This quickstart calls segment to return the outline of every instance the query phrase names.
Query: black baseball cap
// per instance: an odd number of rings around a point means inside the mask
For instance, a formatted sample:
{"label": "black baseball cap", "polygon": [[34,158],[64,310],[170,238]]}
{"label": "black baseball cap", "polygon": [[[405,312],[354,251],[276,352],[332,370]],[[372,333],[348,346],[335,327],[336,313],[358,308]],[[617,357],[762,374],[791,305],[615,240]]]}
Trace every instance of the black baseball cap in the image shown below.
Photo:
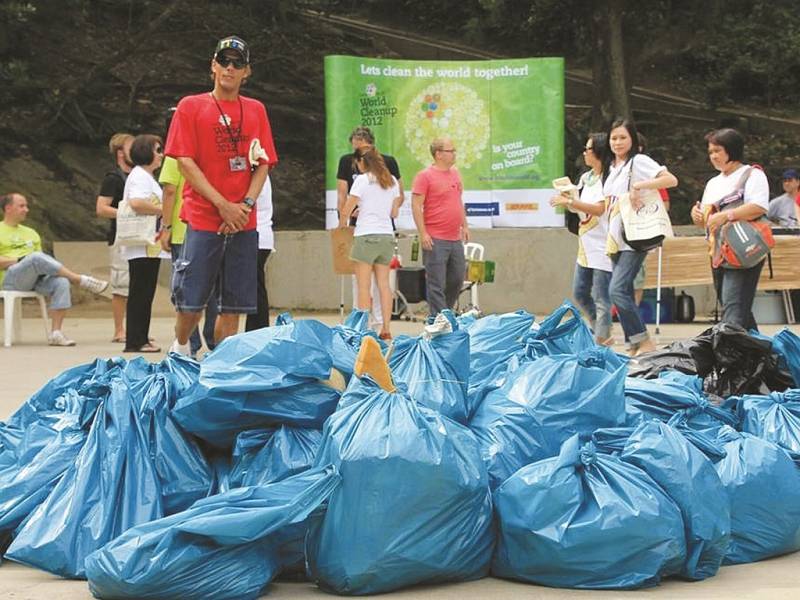
{"label": "black baseball cap", "polygon": [[782,180],[795,179],[800,179],[800,175],[797,170],[793,168],[789,168],[783,172],[782,176]]}
{"label": "black baseball cap", "polygon": [[249,48],[246,42],[237,36],[229,36],[220,40],[217,44],[214,55],[215,59],[219,54],[219,53],[225,50],[233,50],[239,53],[247,65],[250,61]]}

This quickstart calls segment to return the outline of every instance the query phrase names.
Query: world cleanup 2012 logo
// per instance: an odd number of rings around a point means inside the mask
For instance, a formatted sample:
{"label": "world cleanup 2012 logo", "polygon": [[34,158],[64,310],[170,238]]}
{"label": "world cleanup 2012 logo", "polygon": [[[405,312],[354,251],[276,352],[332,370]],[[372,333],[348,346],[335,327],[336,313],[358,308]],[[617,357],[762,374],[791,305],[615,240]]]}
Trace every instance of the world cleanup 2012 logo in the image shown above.
{"label": "world cleanup 2012 logo", "polygon": [[398,108],[387,99],[385,92],[379,90],[378,86],[373,81],[365,85],[363,94],[359,97],[360,109],[360,118],[362,126],[376,127],[385,125],[398,114]]}
{"label": "world cleanup 2012 logo", "polygon": [[472,88],[465,84],[454,82],[437,82],[426,86],[412,99],[406,112],[405,127],[405,138],[408,149],[419,162],[424,164],[430,160],[429,146],[432,140],[438,138],[450,138],[457,147],[459,165],[468,169],[480,161],[485,155],[489,141],[489,115],[487,105]]}

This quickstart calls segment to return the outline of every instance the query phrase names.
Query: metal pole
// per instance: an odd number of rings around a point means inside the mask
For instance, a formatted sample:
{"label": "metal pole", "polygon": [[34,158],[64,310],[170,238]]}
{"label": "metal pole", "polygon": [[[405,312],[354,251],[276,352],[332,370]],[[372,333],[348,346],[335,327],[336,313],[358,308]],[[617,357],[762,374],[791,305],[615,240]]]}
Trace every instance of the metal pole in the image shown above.
{"label": "metal pole", "polygon": [[657,273],[657,287],[656,310],[656,326],[655,330],[656,336],[660,334],[661,299],[661,288],[662,266],[662,248],[660,245],[658,248]]}
{"label": "metal pole", "polygon": [[346,276],[344,275],[340,275],[340,321],[344,323],[344,305],[345,285],[344,281]]}

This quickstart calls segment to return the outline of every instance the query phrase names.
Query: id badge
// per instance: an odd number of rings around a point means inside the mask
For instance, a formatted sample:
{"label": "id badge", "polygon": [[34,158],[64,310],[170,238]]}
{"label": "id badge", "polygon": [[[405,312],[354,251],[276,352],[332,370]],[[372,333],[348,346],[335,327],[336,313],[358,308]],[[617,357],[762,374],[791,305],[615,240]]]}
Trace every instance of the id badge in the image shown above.
{"label": "id badge", "polygon": [[244,171],[247,169],[247,162],[244,156],[237,156],[229,159],[229,167],[231,172],[235,172]]}

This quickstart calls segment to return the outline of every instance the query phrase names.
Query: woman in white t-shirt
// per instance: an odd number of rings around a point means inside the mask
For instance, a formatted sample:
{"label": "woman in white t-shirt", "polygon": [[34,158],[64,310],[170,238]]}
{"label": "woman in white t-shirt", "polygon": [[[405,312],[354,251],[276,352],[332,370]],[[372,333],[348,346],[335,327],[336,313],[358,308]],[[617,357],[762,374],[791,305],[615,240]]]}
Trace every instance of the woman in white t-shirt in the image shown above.
{"label": "woman in white t-shirt", "polygon": [[578,249],[573,286],[573,297],[589,319],[594,330],[597,343],[607,345],[612,344],[611,329],[611,304],[609,294],[609,286],[613,264],[605,251],[608,231],[608,215],[605,209],[602,178],[607,139],[607,135],[603,132],[590,134],[583,151],[584,162],[590,169],[581,176],[578,185],[581,194],[577,200],[567,193],[553,197],[549,203],[553,206],[563,206],[567,209],[580,215],[580,222],[578,234]]}
{"label": "woman in white t-shirt", "polygon": [[617,308],[619,318],[631,356],[655,350],[635,301],[634,282],[648,252],[635,250],[624,241],[622,222],[618,200],[624,193],[629,193],[633,208],[642,206],[637,192],[646,189],[656,190],[675,187],[678,182],[675,176],[648,156],[637,151],[640,145],[635,125],[630,121],[621,119],[612,122],[608,135],[609,163],[606,169],[603,188],[609,220],[609,233],[607,239],[606,251],[613,263],[610,291],[611,300]]}
{"label": "woman in white t-shirt", "polygon": [[[716,233],[720,226],[729,221],[747,221],[759,218],[767,212],[769,205],[769,187],[767,178],[762,170],[743,163],[744,149],[744,137],[735,130],[727,128],[711,132],[705,138],[708,144],[708,153],[711,164],[720,173],[708,181],[701,201],[692,208],[692,219],[695,224],[708,230],[711,234]],[[758,329],[751,310],[760,274],[764,263],[763,259],[758,265],[745,269],[711,268],[717,297],[722,305],[722,320],[727,323],[737,325],[746,329]],[[741,188],[743,204],[728,210],[716,211],[720,200],[735,193]]]}
{"label": "woman in white t-shirt", "polygon": [[[124,248],[123,255],[128,261],[130,274],[130,285],[126,313],[126,337],[125,352],[158,352],[162,350],[150,341],[149,334],[152,306],[156,288],[161,258],[171,258],[161,248],[160,243],[152,245],[128,246]],[[133,142],[130,153],[134,167],[129,174],[125,184],[123,198],[137,214],[162,216],[162,190],[153,173],[160,167],[163,160],[162,138],[154,135],[144,134],[136,137]]]}
{"label": "woman in white t-shirt", "polygon": [[[394,235],[391,218],[396,217],[402,200],[397,180],[388,170],[380,153],[371,147],[363,149],[356,159],[356,163],[361,173],[354,181],[340,216],[340,227],[348,227],[347,219],[357,205],[359,210],[354,235],[354,242],[350,257],[355,263],[355,272],[358,288],[358,309],[371,310],[371,298],[370,291],[373,271],[378,287],[383,315],[391,315],[392,295],[389,282],[390,264],[394,251]],[[380,331],[380,339],[391,339],[389,324],[391,319],[385,318]]]}

